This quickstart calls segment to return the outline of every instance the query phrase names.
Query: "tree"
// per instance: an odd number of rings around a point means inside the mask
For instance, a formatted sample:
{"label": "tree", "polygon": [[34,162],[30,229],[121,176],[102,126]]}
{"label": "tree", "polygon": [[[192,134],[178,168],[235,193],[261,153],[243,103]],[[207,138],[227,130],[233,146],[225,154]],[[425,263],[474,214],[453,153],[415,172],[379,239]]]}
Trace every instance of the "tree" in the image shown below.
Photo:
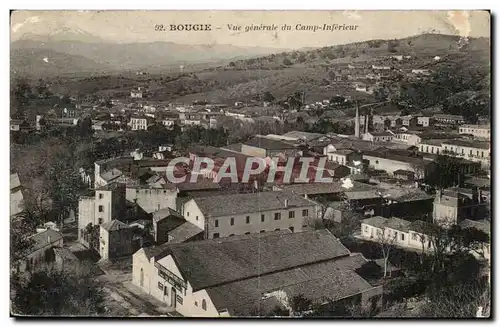
{"label": "tree", "polygon": [[77,125],[78,135],[84,138],[91,136],[93,133],[92,122],[91,118],[87,117],[78,121]]}
{"label": "tree", "polygon": [[298,56],[297,61],[297,62],[302,63],[304,63],[306,60],[306,55],[303,53],[302,53]]}
{"label": "tree", "polygon": [[275,101],[275,97],[273,96],[271,92],[267,91],[265,91],[262,96],[262,101],[267,102],[273,102]]}
{"label": "tree", "polygon": [[311,310],[312,305],[312,301],[304,296],[303,294],[298,294],[294,296],[289,300],[289,304],[293,315],[299,315],[299,316],[304,314],[304,312]]}
{"label": "tree", "polygon": [[429,170],[425,177],[424,182],[427,184],[439,189],[444,189],[452,186],[456,186],[461,184],[464,180],[464,175],[463,170],[461,166],[461,162],[457,159],[453,157],[446,155],[438,155],[437,159],[432,163],[432,169]]}
{"label": "tree", "polygon": [[47,316],[59,316],[63,315],[80,316],[95,316],[105,313],[104,300],[104,294],[101,286],[92,275],[83,269],[80,269],[77,274],[64,272],[52,271],[41,271],[33,274],[25,281],[17,279],[13,281],[13,294],[12,309],[13,313],[20,315]]}
{"label": "tree", "polygon": [[235,67],[236,66],[234,62],[232,60],[229,64],[230,67]]}
{"label": "tree", "polygon": [[380,246],[383,255],[384,263],[384,278],[387,277],[388,262],[391,251],[394,247],[396,243],[397,239],[397,233],[393,231],[392,234],[390,229],[385,227],[381,230],[377,230],[377,241]]}
{"label": "tree", "polygon": [[34,244],[33,240],[28,237],[33,234],[35,230],[32,225],[28,223],[25,219],[12,219],[10,227],[10,249],[11,263],[13,263],[25,256],[30,250]]}
{"label": "tree", "polygon": [[286,58],[284,59],[283,60],[283,65],[288,66],[290,66],[294,64],[289,60],[291,59]]}

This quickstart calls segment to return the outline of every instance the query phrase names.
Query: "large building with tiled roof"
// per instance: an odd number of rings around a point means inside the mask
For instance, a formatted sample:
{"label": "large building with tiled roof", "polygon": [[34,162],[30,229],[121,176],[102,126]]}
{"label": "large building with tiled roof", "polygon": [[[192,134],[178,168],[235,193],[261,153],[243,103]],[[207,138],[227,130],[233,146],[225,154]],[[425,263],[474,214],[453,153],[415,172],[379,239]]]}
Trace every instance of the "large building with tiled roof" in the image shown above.
{"label": "large building with tiled roof", "polygon": [[367,261],[361,255],[353,255],[327,230],[293,233],[283,231],[179,244],[166,244],[151,249],[143,248],[133,255],[133,283],[148,293],[174,307],[181,315],[196,317],[210,317],[266,315],[278,306],[285,309],[290,309],[290,298],[300,294],[320,305],[344,299],[356,298],[366,301],[379,297],[382,291],[381,287],[374,287],[355,272]]}
{"label": "large building with tiled roof", "polygon": [[278,191],[266,192],[239,194],[193,198],[184,204],[182,213],[186,220],[201,228],[205,231],[205,238],[215,238],[285,229],[293,231],[300,231],[307,225],[309,220],[317,217],[317,204],[299,195],[288,192]]}

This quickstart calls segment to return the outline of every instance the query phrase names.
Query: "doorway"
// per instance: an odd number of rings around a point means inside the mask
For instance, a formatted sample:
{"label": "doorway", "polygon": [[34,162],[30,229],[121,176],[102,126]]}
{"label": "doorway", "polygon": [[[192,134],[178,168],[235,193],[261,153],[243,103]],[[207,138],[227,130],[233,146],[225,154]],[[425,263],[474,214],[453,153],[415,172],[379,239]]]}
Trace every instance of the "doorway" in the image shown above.
{"label": "doorway", "polygon": [[176,292],[177,292],[175,288],[173,286],[171,289],[171,307],[176,308],[176,302],[177,304],[176,296],[177,296]]}

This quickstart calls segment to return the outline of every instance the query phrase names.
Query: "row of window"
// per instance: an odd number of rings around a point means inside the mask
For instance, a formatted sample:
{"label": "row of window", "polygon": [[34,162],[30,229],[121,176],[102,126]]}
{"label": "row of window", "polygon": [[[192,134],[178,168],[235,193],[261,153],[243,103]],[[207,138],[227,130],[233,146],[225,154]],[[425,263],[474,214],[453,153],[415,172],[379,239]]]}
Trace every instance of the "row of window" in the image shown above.
{"label": "row of window", "polygon": [[[294,212],[293,210],[288,212],[288,218],[291,219],[295,218],[295,210]],[[278,212],[274,214],[274,220],[281,220],[281,214],[282,213]],[[308,209],[304,209],[303,211],[302,209],[302,216],[306,218],[309,214]],[[246,216],[245,219],[246,224],[250,224],[251,220],[251,216]],[[215,218],[214,223],[215,227],[219,227],[219,220]],[[232,227],[235,223],[235,218],[230,218],[230,224]],[[265,222],[265,214],[261,214],[261,222]],[[198,216],[195,218],[198,219]],[[189,217],[189,212],[188,215]]]}
{"label": "row of window", "polygon": [[[220,237],[220,234],[218,233],[214,233],[213,236],[214,240],[215,239]],[[294,227],[292,226],[290,226],[289,229],[292,232],[294,232]],[[268,231],[265,230],[260,230],[260,233],[264,233]],[[280,231],[280,228],[277,228],[273,231]],[[247,235],[251,234],[250,232],[246,232],[245,235]],[[229,237],[235,236],[235,234],[230,234]]]}

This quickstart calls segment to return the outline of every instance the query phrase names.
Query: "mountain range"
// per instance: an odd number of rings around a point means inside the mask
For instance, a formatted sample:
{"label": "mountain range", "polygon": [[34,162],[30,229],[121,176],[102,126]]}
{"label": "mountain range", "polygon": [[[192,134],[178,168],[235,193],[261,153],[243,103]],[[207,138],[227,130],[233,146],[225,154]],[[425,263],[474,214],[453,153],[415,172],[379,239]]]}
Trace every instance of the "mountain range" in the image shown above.
{"label": "mountain range", "polygon": [[174,65],[185,65],[204,62],[215,62],[223,60],[240,59],[262,56],[287,51],[287,49],[256,47],[241,47],[223,44],[195,45],[180,44],[169,42],[131,43],[112,43],[84,31],[67,28],[61,28],[48,35],[25,34],[11,44],[11,72],[16,75],[28,75],[35,76],[80,73],[108,72],[122,70],[139,70],[158,69]]}

